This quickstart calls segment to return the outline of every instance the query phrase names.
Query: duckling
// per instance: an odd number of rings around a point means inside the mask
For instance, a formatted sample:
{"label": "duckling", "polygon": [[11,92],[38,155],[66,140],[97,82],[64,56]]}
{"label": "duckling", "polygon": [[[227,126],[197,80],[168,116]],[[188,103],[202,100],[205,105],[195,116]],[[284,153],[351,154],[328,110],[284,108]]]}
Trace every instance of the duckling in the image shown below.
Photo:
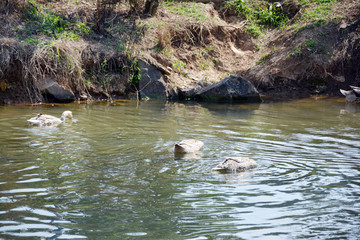
{"label": "duckling", "polygon": [[353,89],[351,90],[346,90],[340,89],[340,92],[344,95],[347,102],[358,102],[359,100],[356,93]]}
{"label": "duckling", "polygon": [[181,154],[192,153],[200,151],[203,148],[204,144],[202,141],[194,139],[185,139],[187,140],[183,140],[179,143],[175,144],[174,149],[174,153],[177,154]]}
{"label": "duckling", "polygon": [[53,116],[40,113],[41,114],[37,114],[37,116],[27,120],[30,125],[39,126],[56,126],[60,124],[67,118],[71,119],[73,118],[72,113],[71,111],[64,111],[61,116],[60,118],[55,117]]}
{"label": "duckling", "polygon": [[258,165],[255,161],[247,157],[230,157],[212,169],[214,171],[241,171],[257,167]]}
{"label": "duckling", "polygon": [[351,87],[353,91],[356,96],[356,97],[360,97],[360,87],[352,86],[350,84],[350,89]]}

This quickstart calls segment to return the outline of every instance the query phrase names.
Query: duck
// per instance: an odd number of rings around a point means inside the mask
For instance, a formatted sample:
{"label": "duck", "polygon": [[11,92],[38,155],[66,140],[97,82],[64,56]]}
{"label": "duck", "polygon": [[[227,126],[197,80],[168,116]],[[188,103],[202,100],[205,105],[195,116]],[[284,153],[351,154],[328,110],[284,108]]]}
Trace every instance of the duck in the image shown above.
{"label": "duck", "polygon": [[346,90],[340,89],[340,92],[344,95],[347,102],[360,102],[360,89],[359,87],[349,86],[353,89],[349,90]]}
{"label": "duck", "polygon": [[177,154],[181,154],[194,153],[198,152],[203,148],[204,144],[202,141],[194,139],[186,139],[174,145],[174,153]]}
{"label": "duck", "polygon": [[360,87],[355,86],[351,86],[350,84],[350,87],[353,91],[356,96],[359,97],[360,97]]}
{"label": "duck", "polygon": [[345,96],[345,100],[348,102],[357,102],[358,100],[358,98],[355,93],[354,90],[350,89],[352,90],[346,90],[340,89],[341,94]]}
{"label": "duck", "polygon": [[61,116],[60,118],[55,117],[50,115],[43,114],[41,113],[37,114],[37,116],[27,120],[30,125],[37,126],[56,126],[60,124],[65,121],[66,118],[71,119],[73,118],[72,112],[70,111],[64,111]]}
{"label": "duck", "polygon": [[254,160],[247,157],[229,157],[212,169],[214,171],[225,171],[223,172],[230,171],[232,172],[237,171],[242,171],[254,168],[258,166],[258,164]]}

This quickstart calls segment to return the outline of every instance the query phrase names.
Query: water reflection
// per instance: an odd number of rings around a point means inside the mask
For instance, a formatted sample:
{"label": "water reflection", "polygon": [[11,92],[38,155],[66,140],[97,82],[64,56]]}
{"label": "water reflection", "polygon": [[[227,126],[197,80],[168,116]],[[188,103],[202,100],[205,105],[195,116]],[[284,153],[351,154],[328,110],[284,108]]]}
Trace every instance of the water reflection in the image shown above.
{"label": "water reflection", "polygon": [[[143,237],[150,239],[234,239],[325,238],[329,236],[345,239],[356,239],[359,234],[359,205],[360,141],[359,106],[331,100],[301,100],[292,102],[243,105],[147,102],[138,105],[134,102],[118,102],[101,105],[67,105],[28,107],[22,106],[0,107],[0,214],[0,238],[23,239],[29,238],[70,239],[82,238],[99,239],[131,239]],[[34,128],[26,126],[26,120],[38,111],[57,116],[65,110],[72,110],[76,121],[53,128]],[[233,174],[220,174],[210,170],[228,156],[249,156],[258,162],[259,167],[250,171]],[[186,138],[197,138],[205,143],[204,150],[200,155],[175,158],[173,152],[174,143]]]}

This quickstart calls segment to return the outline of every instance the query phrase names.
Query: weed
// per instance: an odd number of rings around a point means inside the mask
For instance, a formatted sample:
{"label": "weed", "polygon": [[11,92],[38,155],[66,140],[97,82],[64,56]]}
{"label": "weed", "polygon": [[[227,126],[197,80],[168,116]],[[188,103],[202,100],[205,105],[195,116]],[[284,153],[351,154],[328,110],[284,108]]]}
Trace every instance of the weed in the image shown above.
{"label": "weed", "polygon": [[263,64],[261,65],[265,64],[266,60],[268,60],[268,59],[270,55],[271,54],[265,54],[263,55],[262,55],[260,59],[255,63],[259,64]]}
{"label": "weed", "polygon": [[[66,38],[74,40],[78,40],[81,35],[86,35],[90,32],[90,28],[84,23],[78,21],[77,19],[75,23],[71,23],[67,20],[62,17],[55,14],[47,10],[41,6],[34,0],[28,0],[28,6],[25,8],[24,13],[26,20],[26,24],[24,30],[27,36],[34,34],[44,34],[48,36],[52,37],[56,39],[61,38]],[[20,29],[17,30],[20,31]]]}
{"label": "weed", "polygon": [[132,73],[130,77],[130,84],[128,85],[136,87],[139,85],[141,78],[141,72],[140,74],[141,69],[140,69],[138,60],[136,59],[134,59],[131,63],[131,69]]}
{"label": "weed", "polygon": [[91,80],[88,78],[84,78],[84,84],[86,85],[90,85],[91,84]]}
{"label": "weed", "polygon": [[259,64],[265,64],[265,62],[279,49],[275,47],[273,47],[270,52],[263,55],[261,57],[257,62]]}
{"label": "weed", "polygon": [[185,68],[186,64],[185,66],[185,63],[180,60],[178,60],[176,59],[173,65],[178,72],[185,76],[187,75],[187,73],[184,68]]}
{"label": "weed", "polygon": [[172,56],[172,52],[170,48],[166,48],[164,49],[163,50],[164,54],[167,58],[171,59],[173,55]]}
{"label": "weed", "polygon": [[41,40],[29,37],[30,38],[26,38],[24,41],[28,43],[37,45],[42,42],[41,41]]}
{"label": "weed", "polygon": [[262,31],[261,27],[252,22],[250,24],[246,26],[246,30],[254,37],[256,38],[262,35],[263,31]]}
{"label": "weed", "polygon": [[311,52],[316,52],[317,50],[317,45],[316,41],[311,38],[312,39],[308,39],[305,43],[302,43],[296,46],[293,50],[288,53],[288,57],[289,56],[297,58],[301,57],[302,53],[303,50],[305,49]]}
{"label": "weed", "polygon": [[283,25],[288,21],[288,17],[282,12],[282,7],[275,4],[270,4],[270,5],[267,9],[266,7],[255,11],[258,21],[261,24],[270,26],[274,27],[278,27]]}
{"label": "weed", "polygon": [[300,44],[296,46],[293,50],[288,53],[288,57],[289,56],[297,58],[301,56],[302,44]]}
{"label": "weed", "polygon": [[306,41],[304,45],[305,47],[313,51],[316,49],[316,44],[315,40],[311,39],[310,39]]}
{"label": "weed", "polygon": [[107,66],[107,60],[106,59],[102,61],[101,63],[101,67],[104,71]]}

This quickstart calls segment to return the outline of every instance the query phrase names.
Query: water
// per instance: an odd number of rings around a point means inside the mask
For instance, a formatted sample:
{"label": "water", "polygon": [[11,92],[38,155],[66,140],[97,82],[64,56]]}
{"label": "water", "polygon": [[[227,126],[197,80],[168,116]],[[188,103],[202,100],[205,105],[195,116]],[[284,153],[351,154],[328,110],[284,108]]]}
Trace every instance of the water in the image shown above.
{"label": "water", "polygon": [[[243,105],[185,104],[148,101],[138,105],[134,102],[121,102],[95,105],[77,104],[50,106],[0,106],[0,239],[218,239],[360,239],[360,105],[345,104],[342,99],[308,99],[281,103],[270,103]],[[211,172],[212,168],[228,156],[248,156],[259,162],[259,168],[241,173],[222,174]],[[64,110],[72,110],[75,119],[60,126],[43,128],[29,127],[25,120],[40,112],[60,116]],[[172,151],[174,143],[187,138],[195,138],[203,141],[205,145],[202,155],[197,157],[174,158]]]}

